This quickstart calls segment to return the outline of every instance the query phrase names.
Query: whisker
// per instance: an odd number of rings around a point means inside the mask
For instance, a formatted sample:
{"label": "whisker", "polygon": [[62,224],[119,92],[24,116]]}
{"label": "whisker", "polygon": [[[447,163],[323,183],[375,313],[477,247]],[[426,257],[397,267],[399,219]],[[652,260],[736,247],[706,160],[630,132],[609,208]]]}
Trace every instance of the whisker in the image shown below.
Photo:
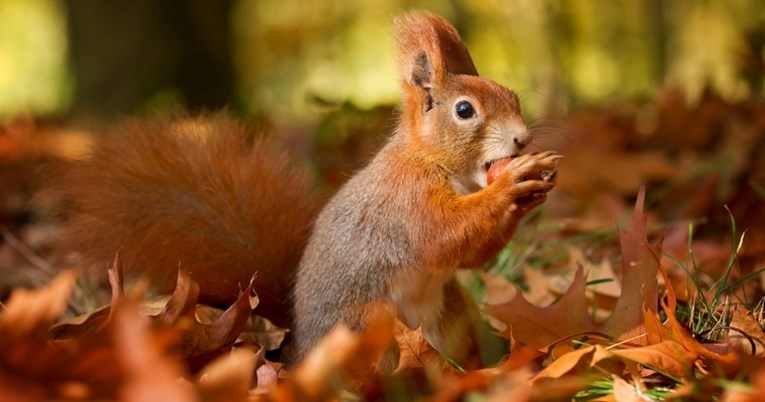
{"label": "whisker", "polygon": [[551,117],[541,117],[529,124],[530,130],[535,137],[556,137],[565,139],[567,144],[575,145],[577,141],[576,137],[572,135],[570,130],[562,126],[561,122],[557,118]]}
{"label": "whisker", "polygon": [[517,94],[520,101],[525,101],[529,95],[536,95],[546,98],[544,99],[549,99],[548,95],[538,90],[539,89],[527,88],[529,89],[525,89],[516,91]]}
{"label": "whisker", "polygon": [[542,152],[543,150],[540,146],[533,142],[532,142],[528,144],[527,147],[532,148],[534,148],[535,151]]}

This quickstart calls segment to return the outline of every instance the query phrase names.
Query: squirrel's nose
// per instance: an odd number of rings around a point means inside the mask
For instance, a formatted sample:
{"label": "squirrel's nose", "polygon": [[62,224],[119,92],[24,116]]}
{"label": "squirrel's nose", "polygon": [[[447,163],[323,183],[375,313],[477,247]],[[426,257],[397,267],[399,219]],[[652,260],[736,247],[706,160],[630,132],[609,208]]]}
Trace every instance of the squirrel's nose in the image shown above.
{"label": "squirrel's nose", "polygon": [[532,138],[529,130],[524,128],[524,129],[514,134],[513,139],[514,144],[518,147],[518,150],[522,150],[525,147],[530,143]]}

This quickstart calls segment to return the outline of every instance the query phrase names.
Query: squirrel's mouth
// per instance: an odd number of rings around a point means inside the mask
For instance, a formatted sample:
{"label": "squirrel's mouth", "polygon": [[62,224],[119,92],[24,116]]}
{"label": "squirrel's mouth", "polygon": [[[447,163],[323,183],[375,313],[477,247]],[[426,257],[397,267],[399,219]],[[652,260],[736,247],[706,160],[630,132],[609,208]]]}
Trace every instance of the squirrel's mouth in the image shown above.
{"label": "squirrel's mouth", "polygon": [[518,154],[511,154],[513,155],[499,157],[499,158],[492,159],[487,162],[483,163],[483,168],[484,172],[488,172],[492,165],[497,162],[501,160],[514,158],[518,156]]}

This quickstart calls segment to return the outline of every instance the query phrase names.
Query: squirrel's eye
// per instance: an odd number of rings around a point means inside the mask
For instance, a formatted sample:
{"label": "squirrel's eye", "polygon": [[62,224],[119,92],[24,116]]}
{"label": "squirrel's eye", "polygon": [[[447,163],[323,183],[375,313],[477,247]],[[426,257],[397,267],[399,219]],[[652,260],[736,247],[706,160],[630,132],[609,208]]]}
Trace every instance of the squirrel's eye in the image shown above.
{"label": "squirrel's eye", "polygon": [[471,103],[465,101],[461,101],[456,104],[455,108],[455,112],[457,116],[461,119],[468,119],[476,116],[476,113]]}

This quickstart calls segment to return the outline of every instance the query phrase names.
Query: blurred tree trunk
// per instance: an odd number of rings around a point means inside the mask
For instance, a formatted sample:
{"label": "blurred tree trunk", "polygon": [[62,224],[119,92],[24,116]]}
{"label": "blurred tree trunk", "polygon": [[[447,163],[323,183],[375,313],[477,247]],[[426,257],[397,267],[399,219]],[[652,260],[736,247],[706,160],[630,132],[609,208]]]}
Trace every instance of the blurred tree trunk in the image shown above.
{"label": "blurred tree trunk", "polygon": [[229,16],[233,0],[174,0],[90,1],[64,0],[68,15],[71,59],[76,82],[74,112],[110,116],[135,112],[160,93],[165,93],[190,109],[217,108],[232,103],[234,84],[229,29]]}

